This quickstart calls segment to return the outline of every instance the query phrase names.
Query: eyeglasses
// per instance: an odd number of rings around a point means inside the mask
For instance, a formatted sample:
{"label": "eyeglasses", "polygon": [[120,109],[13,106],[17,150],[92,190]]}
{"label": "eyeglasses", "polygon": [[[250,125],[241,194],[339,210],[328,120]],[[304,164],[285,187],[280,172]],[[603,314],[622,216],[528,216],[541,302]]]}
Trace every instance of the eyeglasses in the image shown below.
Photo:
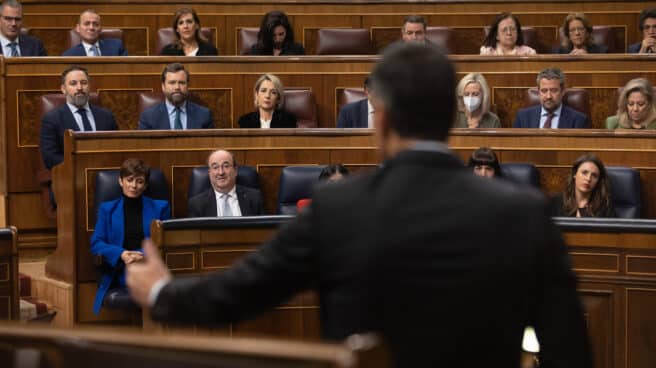
{"label": "eyeglasses", "polygon": [[578,27],[574,28],[569,28],[569,33],[583,33],[587,30],[583,27]]}
{"label": "eyeglasses", "polygon": [[500,29],[500,32],[503,33],[509,33],[513,34],[517,32],[517,28],[513,26],[509,27],[507,27]]}

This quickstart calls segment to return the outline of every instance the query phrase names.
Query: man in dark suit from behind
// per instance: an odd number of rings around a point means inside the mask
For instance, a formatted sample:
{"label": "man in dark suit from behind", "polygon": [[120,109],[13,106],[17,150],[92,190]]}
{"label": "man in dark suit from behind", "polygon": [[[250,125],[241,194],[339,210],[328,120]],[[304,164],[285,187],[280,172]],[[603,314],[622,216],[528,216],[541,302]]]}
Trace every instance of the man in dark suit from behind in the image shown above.
{"label": "man in dark suit from behind", "polygon": [[100,40],[100,36],[102,28],[100,15],[94,9],[87,9],[81,13],[78,22],[76,26],[76,30],[82,40],[80,44],[74,46],[64,52],[62,56],[127,56],[128,54],[121,40],[109,38]]}
{"label": "man in dark suit from behind", "polygon": [[211,112],[208,108],[198,105],[188,100],[189,94],[189,73],[181,63],[173,63],[165,66],[161,74],[162,90],[165,96],[165,101],[142,111],[139,121],[138,129],[143,130],[168,130],[197,129],[209,129],[214,128]]}
{"label": "man in dark suit from behind", "polygon": [[61,75],[61,90],[66,98],[66,103],[44,115],[41,122],[40,139],[40,150],[45,166],[49,169],[63,161],[63,135],[65,130],[70,129],[76,131],[93,131],[118,130],[113,114],[109,110],[89,104],[90,79],[87,71],[84,67],[73,65],[66,68]]}
{"label": "man in dark suit from behind", "polygon": [[589,118],[584,114],[562,103],[563,96],[565,92],[565,77],[561,70],[557,68],[548,68],[541,71],[537,77],[537,83],[540,100],[540,105],[532,106],[518,111],[513,126],[515,128],[567,129],[580,128],[590,128]]}
{"label": "man in dark suit from behind", "polygon": [[369,77],[366,77],[364,84],[364,90],[366,97],[364,99],[344,105],[340,110],[337,123],[337,128],[373,128],[373,108],[368,98]]}
{"label": "man in dark suit from behind", "polygon": [[211,153],[208,158],[208,174],[211,185],[210,189],[195,196],[189,200],[188,217],[211,217],[252,216],[265,215],[262,196],[259,190],[235,184],[238,170],[236,159],[230,151],[218,150]]}
{"label": "man in dark suit from behind", "polygon": [[534,325],[541,346],[543,366],[591,368],[585,323],[567,250],[559,231],[550,220],[544,196],[535,190],[516,187],[503,181],[474,177],[446,144],[455,113],[455,69],[446,56],[437,50],[423,45],[401,44],[389,48],[371,74],[371,97],[375,112],[375,139],[385,163],[379,171],[318,188],[311,205],[280,230],[274,238],[224,272],[182,279],[172,278],[151,242],[145,242],[146,262],[128,266],[127,281],[134,299],[149,308],[154,319],[213,325],[248,318],[287,299],[303,289],[317,289],[320,295],[322,335],[329,339],[342,339],[351,334],[366,331],[379,332],[387,341],[396,367],[519,367],[522,336],[525,325]]}
{"label": "man in dark suit from behind", "polygon": [[4,57],[37,56],[48,56],[42,42],[37,38],[21,34],[21,30],[23,18],[22,9],[22,5],[18,2],[14,0],[5,0],[0,6],[1,15],[0,18],[0,41],[1,45],[0,52]]}

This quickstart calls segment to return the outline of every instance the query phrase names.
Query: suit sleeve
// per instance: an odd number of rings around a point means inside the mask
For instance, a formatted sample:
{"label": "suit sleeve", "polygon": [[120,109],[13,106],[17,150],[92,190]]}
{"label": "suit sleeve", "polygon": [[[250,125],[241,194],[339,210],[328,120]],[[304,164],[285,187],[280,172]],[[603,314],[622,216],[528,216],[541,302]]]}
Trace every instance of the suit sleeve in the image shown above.
{"label": "suit sleeve", "polygon": [[121,259],[120,257],[124,249],[122,246],[110,243],[109,236],[115,229],[111,228],[110,220],[111,216],[108,206],[102,205],[101,206],[98,211],[98,215],[91,242],[91,251],[93,255],[100,255],[114,268]]}
{"label": "suit sleeve", "polygon": [[580,113],[582,114],[578,114],[574,125],[577,128],[590,128],[590,120],[588,116],[584,114]]}
{"label": "suit sleeve", "polygon": [[124,45],[122,41],[119,41],[119,48],[118,55],[121,56],[128,56],[128,52]]}
{"label": "suit sleeve", "polygon": [[536,289],[539,294],[534,306],[533,322],[540,345],[541,366],[548,367],[578,367],[587,368],[592,367],[590,349],[586,325],[581,304],[576,289],[576,278],[571,268],[571,264],[567,248],[559,232],[546,215],[542,220],[545,231],[543,235],[544,242],[537,256],[539,261],[537,282]]}
{"label": "suit sleeve", "polygon": [[187,215],[188,218],[198,217],[202,217],[203,216],[201,211],[200,210],[199,200],[198,196],[194,196],[196,197],[192,197],[189,201]]}
{"label": "suit sleeve", "polygon": [[147,115],[147,111],[145,111],[141,113],[139,120],[138,126],[138,130],[152,130],[153,128],[152,123]]}
{"label": "suit sleeve", "polygon": [[211,110],[207,109],[207,116],[204,123],[203,124],[202,128],[205,129],[213,129],[215,126]]}
{"label": "suit sleeve", "polygon": [[523,128],[522,123],[521,114],[519,111],[516,115],[513,125],[513,128]]}
{"label": "suit sleeve", "polygon": [[352,126],[352,124],[349,124],[348,121],[349,120],[347,115],[348,115],[346,110],[343,106],[340,110],[338,116],[337,124],[337,128],[347,128]]}
{"label": "suit sleeve", "polygon": [[316,244],[310,208],[281,229],[274,239],[236,262],[233,267],[225,271],[191,277],[175,278],[161,290],[151,311],[152,317],[157,320],[213,325],[242,320],[284,302],[295,293],[309,288],[316,271],[314,248]]}
{"label": "suit sleeve", "polygon": [[63,161],[63,151],[60,146],[57,125],[52,114],[46,114],[43,118],[41,123],[40,138],[40,149],[42,158],[46,167],[50,169]]}
{"label": "suit sleeve", "polygon": [[40,56],[47,56],[47,52],[41,40],[37,39],[36,38],[37,44],[37,48],[38,52],[37,55]]}

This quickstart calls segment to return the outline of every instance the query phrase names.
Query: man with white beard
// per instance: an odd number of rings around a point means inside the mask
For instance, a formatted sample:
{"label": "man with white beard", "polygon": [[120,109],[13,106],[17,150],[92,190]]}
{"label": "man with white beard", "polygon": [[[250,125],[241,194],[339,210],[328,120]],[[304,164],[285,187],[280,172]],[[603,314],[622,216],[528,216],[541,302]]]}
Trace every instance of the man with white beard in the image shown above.
{"label": "man with white beard", "polygon": [[50,169],[63,161],[63,135],[65,130],[70,129],[76,131],[93,131],[114,130],[118,129],[112,112],[106,109],[89,104],[90,79],[87,71],[84,67],[73,65],[66,68],[61,75],[61,91],[66,97],[66,103],[44,115],[41,122],[40,139],[40,151],[46,167]]}

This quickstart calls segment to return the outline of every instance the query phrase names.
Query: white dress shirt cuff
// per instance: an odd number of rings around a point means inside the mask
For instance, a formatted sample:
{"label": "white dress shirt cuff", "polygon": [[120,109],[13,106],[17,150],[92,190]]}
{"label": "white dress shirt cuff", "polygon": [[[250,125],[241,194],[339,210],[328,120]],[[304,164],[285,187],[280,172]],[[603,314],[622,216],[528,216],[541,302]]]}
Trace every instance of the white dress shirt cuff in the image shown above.
{"label": "white dress shirt cuff", "polygon": [[155,282],[150,290],[148,297],[148,305],[151,309],[155,304],[161,290],[164,287],[170,282],[170,278],[168,277],[164,277]]}

